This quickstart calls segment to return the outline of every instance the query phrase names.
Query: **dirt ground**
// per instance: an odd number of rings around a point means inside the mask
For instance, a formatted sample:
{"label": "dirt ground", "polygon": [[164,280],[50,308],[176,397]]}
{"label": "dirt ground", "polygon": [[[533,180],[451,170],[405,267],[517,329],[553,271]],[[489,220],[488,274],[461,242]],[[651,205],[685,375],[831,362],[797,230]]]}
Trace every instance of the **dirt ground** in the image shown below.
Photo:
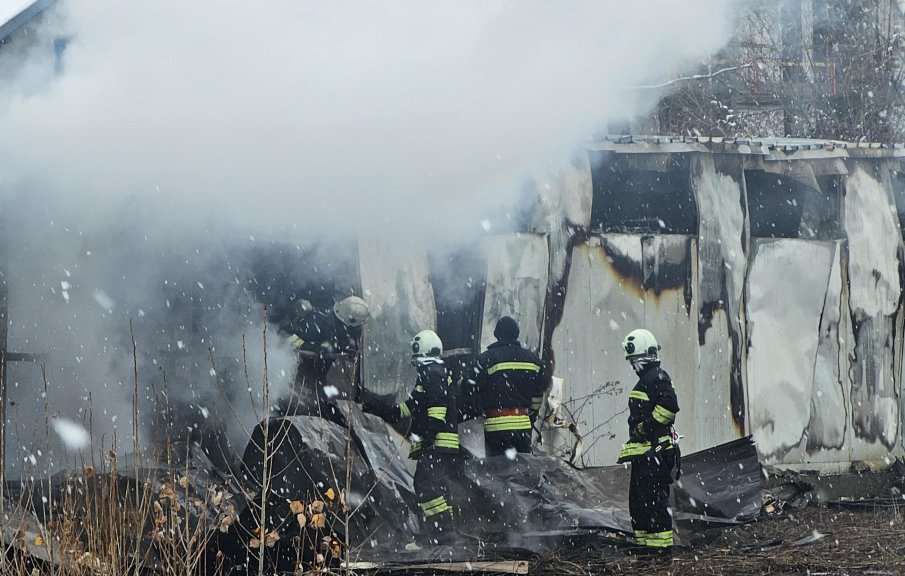
{"label": "dirt ground", "polygon": [[691,545],[676,549],[671,560],[653,560],[629,556],[615,549],[603,552],[573,551],[533,561],[528,574],[587,575],[628,574],[647,575],[693,575],[807,574],[813,576],[840,576],[844,575],[905,576],[905,499],[902,506],[855,510],[812,505],[765,516],[753,523],[727,529],[713,530],[699,535]]}

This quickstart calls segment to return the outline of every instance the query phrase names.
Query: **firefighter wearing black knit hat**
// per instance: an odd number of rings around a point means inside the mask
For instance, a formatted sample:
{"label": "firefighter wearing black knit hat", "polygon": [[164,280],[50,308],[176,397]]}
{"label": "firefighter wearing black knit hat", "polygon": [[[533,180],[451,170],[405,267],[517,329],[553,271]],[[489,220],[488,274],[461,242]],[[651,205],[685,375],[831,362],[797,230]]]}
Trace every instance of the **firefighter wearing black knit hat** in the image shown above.
{"label": "firefighter wearing black knit hat", "polygon": [[488,456],[504,455],[511,450],[523,453],[530,453],[533,424],[550,380],[548,372],[536,354],[522,346],[518,341],[519,329],[517,322],[511,317],[503,316],[496,324],[494,335],[497,339],[477,360],[475,384],[480,406],[484,416],[485,449]]}

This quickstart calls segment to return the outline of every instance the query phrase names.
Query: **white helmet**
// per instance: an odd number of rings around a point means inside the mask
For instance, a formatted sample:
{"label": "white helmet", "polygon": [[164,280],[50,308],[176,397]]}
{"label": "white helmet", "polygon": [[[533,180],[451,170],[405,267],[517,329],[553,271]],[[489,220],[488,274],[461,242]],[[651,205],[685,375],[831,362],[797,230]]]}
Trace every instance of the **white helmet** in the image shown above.
{"label": "white helmet", "polygon": [[357,327],[363,325],[370,317],[370,311],[366,302],[358,296],[349,296],[335,303],[333,309],[335,314],[340,321],[347,326],[352,327]]}
{"label": "white helmet", "polygon": [[310,301],[304,298],[295,300],[292,306],[293,312],[296,319],[301,319],[308,315],[313,309],[313,307]]}
{"label": "white helmet", "polygon": [[654,336],[651,332],[645,329],[637,329],[630,332],[622,342],[622,346],[626,354],[625,358],[629,360],[642,357],[650,357],[657,358],[660,348]]}
{"label": "white helmet", "polygon": [[442,353],[443,347],[440,337],[432,330],[423,330],[414,336],[411,343],[412,349],[412,357],[415,358],[431,356],[439,357]]}

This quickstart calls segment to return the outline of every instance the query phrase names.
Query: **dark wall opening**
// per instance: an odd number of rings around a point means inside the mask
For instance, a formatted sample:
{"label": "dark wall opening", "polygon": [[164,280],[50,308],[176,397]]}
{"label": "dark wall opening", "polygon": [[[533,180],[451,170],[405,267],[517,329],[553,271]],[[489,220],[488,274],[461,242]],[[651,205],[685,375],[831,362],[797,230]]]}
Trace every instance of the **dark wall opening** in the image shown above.
{"label": "dark wall opening", "polygon": [[818,188],[789,176],[761,171],[745,171],[751,237],[796,238],[819,240],[841,238],[840,211],[843,186],[841,176],[828,176],[817,178]]}
{"label": "dark wall opening", "polygon": [[243,279],[257,300],[269,305],[269,317],[272,322],[279,323],[286,314],[291,314],[294,300],[301,298],[308,299],[315,308],[327,308],[343,297],[361,292],[356,243],[351,241],[326,242],[305,246],[277,243],[264,244],[238,257],[241,262],[250,262]]}
{"label": "dark wall opening", "polygon": [[697,208],[688,171],[688,159],[683,154],[655,155],[639,155],[635,158],[627,154],[618,155],[605,152],[591,152],[593,192],[591,227],[593,231],[680,234],[695,234],[697,230]]}

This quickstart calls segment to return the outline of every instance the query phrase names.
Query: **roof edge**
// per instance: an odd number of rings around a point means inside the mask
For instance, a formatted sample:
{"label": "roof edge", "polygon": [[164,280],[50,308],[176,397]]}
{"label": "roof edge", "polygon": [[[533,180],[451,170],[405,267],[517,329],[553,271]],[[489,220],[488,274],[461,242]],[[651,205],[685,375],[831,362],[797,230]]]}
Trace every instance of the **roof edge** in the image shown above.
{"label": "roof edge", "polygon": [[37,16],[54,4],[57,0],[37,0],[8,21],[0,26],[0,43],[4,40],[20,29]]}

